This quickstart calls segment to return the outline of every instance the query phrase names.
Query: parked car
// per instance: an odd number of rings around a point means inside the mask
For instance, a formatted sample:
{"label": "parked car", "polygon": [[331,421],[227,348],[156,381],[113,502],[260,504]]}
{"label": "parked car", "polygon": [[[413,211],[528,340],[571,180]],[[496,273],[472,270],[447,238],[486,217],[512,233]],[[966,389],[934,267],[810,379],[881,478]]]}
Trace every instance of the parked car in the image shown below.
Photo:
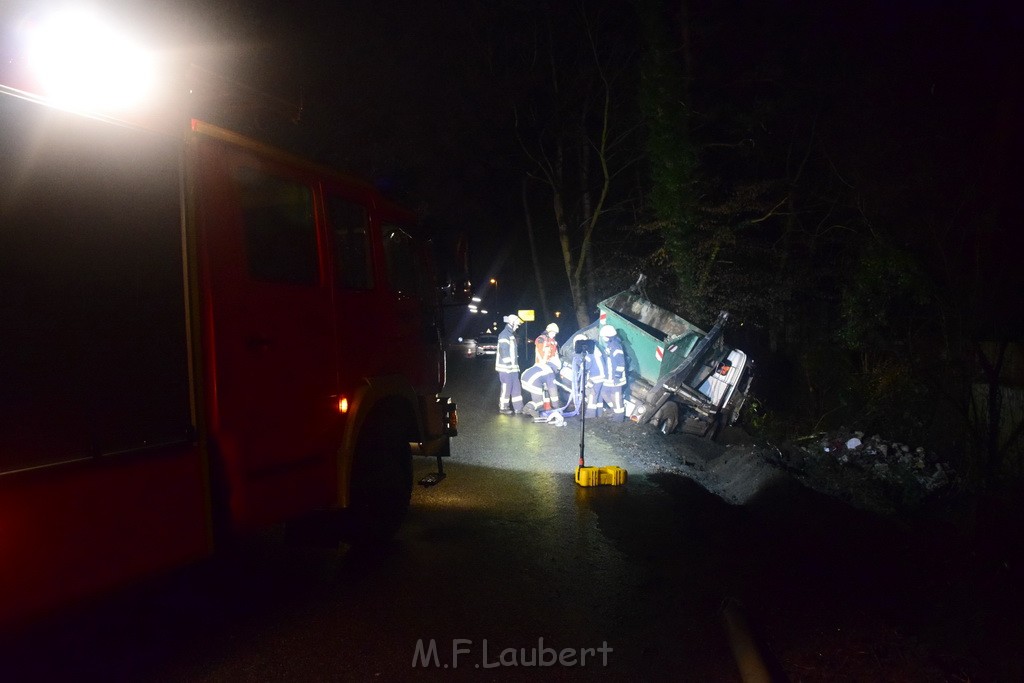
{"label": "parked car", "polygon": [[477,337],[475,347],[475,357],[490,356],[496,356],[498,345],[497,335],[485,334]]}

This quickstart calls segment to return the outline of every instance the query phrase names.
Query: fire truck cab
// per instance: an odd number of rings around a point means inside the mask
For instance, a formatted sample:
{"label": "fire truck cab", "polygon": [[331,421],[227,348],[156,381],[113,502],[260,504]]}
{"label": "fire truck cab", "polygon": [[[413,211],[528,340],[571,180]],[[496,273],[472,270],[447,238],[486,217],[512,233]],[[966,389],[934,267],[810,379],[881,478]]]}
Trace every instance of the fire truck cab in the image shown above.
{"label": "fire truck cab", "polygon": [[395,532],[409,504],[412,484],[411,455],[446,456],[457,425],[455,405],[443,395],[445,364],[439,297],[429,243],[412,214],[388,202],[372,186],[198,120],[169,133],[64,111],[21,91],[0,86],[0,431],[0,622],[9,623],[210,553],[218,536],[319,516],[341,540],[372,541]]}

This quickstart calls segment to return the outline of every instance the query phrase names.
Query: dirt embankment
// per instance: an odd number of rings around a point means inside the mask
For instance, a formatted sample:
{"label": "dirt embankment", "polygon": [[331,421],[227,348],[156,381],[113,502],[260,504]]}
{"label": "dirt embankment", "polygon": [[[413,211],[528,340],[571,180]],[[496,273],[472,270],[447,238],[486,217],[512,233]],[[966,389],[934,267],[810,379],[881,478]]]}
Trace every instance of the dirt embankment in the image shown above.
{"label": "dirt embankment", "polygon": [[[1018,614],[1023,607],[1024,555],[1012,522],[995,530],[983,527],[957,472],[922,449],[856,433],[821,434],[777,447],[755,445],[740,431],[724,433],[722,445],[679,434],[664,436],[650,428],[594,422],[586,425],[616,446],[633,467],[687,477],[729,504],[749,510],[742,523],[771,529],[779,543],[767,556],[751,559],[760,569],[750,580],[767,584],[754,592],[749,607],[767,636],[766,652],[777,659],[792,680],[1024,680],[1018,646],[1024,633]],[[801,591],[779,594],[791,574],[811,568]]]}

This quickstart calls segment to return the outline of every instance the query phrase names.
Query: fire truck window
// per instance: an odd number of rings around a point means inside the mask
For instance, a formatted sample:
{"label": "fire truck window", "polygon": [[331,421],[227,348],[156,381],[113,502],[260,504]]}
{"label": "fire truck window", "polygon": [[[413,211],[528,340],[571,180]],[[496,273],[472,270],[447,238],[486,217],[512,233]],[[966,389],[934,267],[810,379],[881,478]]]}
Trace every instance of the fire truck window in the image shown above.
{"label": "fire truck window", "polygon": [[368,227],[367,212],[365,207],[334,195],[327,195],[326,200],[327,212],[334,238],[336,285],[339,289],[352,290],[362,290],[371,289],[374,283]]}
{"label": "fire truck window", "polygon": [[385,224],[383,228],[385,251],[389,280],[391,289],[399,293],[414,296],[419,294],[418,288],[420,264],[415,257],[415,244],[410,235],[400,227],[393,225]]}
{"label": "fire truck window", "polygon": [[254,168],[242,168],[237,171],[236,180],[240,189],[244,223],[245,241],[249,272],[254,279],[272,282],[306,285],[313,285],[319,282],[318,258],[315,221],[312,206],[312,192],[309,187],[294,180],[272,176]]}

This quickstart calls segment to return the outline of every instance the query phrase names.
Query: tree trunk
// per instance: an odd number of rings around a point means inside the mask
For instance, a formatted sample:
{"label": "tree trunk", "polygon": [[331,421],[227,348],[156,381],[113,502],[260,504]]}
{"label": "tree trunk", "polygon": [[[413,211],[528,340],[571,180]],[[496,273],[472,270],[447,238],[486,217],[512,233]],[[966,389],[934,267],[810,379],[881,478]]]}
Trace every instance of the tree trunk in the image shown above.
{"label": "tree trunk", "polygon": [[647,127],[647,148],[651,172],[650,206],[662,227],[664,247],[683,299],[690,300],[694,297],[696,280],[693,268],[693,256],[698,238],[696,227],[696,150],[690,138],[689,125],[688,91],[693,65],[687,53],[688,17],[685,4],[680,2],[679,28],[684,44],[683,64],[679,64],[679,55],[667,30],[663,4],[654,0],[639,3],[643,34],[646,41],[641,80],[641,101]]}
{"label": "tree trunk", "polygon": [[550,320],[551,316],[546,296],[546,292],[543,281],[541,268],[536,247],[533,227],[528,198],[527,184],[528,180],[524,177],[522,183],[522,199],[526,229],[528,237],[538,293],[540,299],[542,312],[545,320]]}
{"label": "tree trunk", "polygon": [[[581,194],[582,217],[585,222],[589,222],[593,216],[592,196],[589,188],[590,176],[589,172],[590,154],[590,147],[584,142],[579,144],[579,167]],[[592,246],[590,242],[586,242],[583,247],[584,251],[581,255],[581,262],[584,266],[584,286],[585,297],[584,304],[589,311],[591,303],[595,301],[595,280],[593,262],[591,258],[592,254]]]}

